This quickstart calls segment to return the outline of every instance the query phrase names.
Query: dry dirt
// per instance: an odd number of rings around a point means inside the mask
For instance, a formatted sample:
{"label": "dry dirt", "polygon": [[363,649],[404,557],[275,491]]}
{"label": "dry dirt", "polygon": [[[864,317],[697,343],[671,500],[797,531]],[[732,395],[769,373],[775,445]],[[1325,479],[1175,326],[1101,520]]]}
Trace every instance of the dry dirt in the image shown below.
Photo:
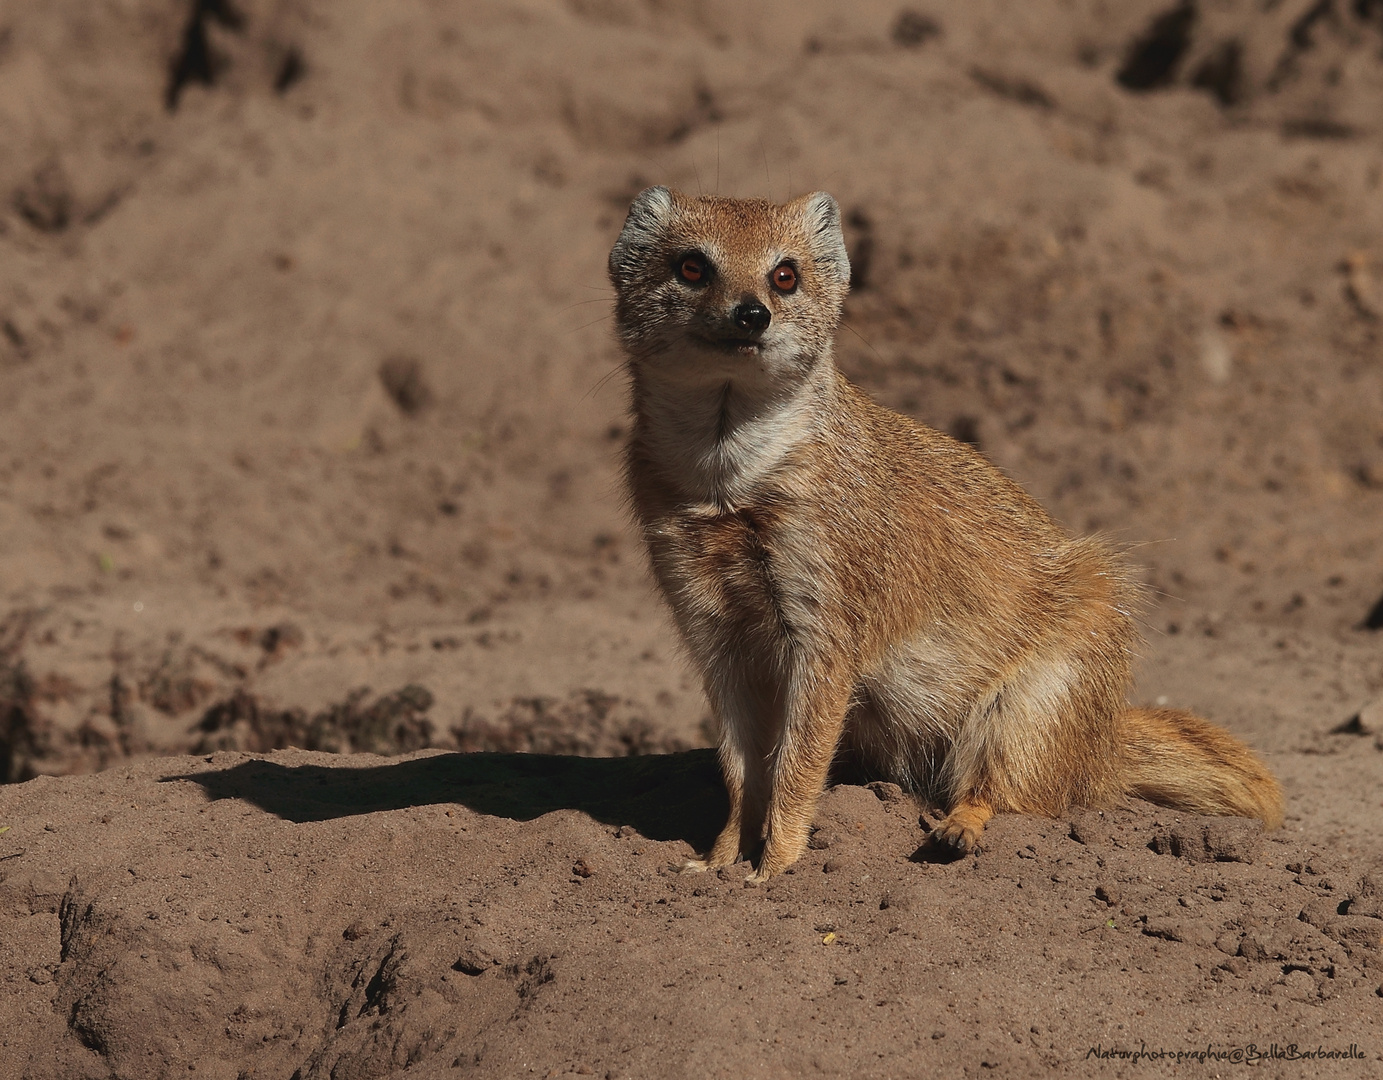
{"label": "dry dirt", "polygon": [[[1257,1056],[1262,1076],[1383,1075],[1383,338],[1383,4],[1375,0],[1063,0],[890,3],[562,0],[0,0],[0,780],[0,1076],[22,1078],[684,1077],[1234,1075]],[[920,843],[935,813],[886,785],[837,785],[823,799],[813,848],[794,872],[752,890],[742,868],[702,877],[669,870],[713,835],[724,812],[700,690],[682,662],[622,507],[617,461],[627,419],[603,263],[632,193],[648,183],[775,198],[824,187],[842,201],[856,275],[838,360],[877,399],[975,443],[1077,531],[1101,530],[1127,546],[1154,590],[1136,699],[1194,708],[1250,742],[1284,781],[1289,815],[1281,832],[1132,806],[1060,819],[998,818],[980,855],[943,863]]]}

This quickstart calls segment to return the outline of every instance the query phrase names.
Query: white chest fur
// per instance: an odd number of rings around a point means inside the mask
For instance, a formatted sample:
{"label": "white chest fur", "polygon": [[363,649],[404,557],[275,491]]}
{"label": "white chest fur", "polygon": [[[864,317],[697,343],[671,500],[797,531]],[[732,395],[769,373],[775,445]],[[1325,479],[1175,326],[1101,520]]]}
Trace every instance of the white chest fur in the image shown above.
{"label": "white chest fur", "polygon": [[808,376],[785,386],[774,384],[756,372],[716,379],[677,377],[662,371],[636,373],[636,400],[639,417],[638,439],[649,463],[684,504],[708,504],[727,510],[743,503],[756,487],[781,467],[791,453],[817,435],[829,407],[833,385],[826,362]]}

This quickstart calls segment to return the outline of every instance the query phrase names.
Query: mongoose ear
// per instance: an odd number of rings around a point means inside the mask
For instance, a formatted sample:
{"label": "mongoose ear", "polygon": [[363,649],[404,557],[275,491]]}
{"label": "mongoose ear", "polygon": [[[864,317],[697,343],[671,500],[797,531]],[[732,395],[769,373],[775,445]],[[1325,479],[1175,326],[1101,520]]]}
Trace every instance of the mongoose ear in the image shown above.
{"label": "mongoose ear", "polygon": [[832,195],[823,191],[817,191],[797,200],[801,207],[812,252],[819,264],[834,271],[842,284],[848,285],[851,274],[850,266],[842,230],[839,206]]}
{"label": "mongoose ear", "polygon": [[617,288],[625,286],[644,268],[673,215],[675,206],[672,194],[665,186],[654,186],[643,190],[633,201],[621,233],[609,255],[609,275]]}

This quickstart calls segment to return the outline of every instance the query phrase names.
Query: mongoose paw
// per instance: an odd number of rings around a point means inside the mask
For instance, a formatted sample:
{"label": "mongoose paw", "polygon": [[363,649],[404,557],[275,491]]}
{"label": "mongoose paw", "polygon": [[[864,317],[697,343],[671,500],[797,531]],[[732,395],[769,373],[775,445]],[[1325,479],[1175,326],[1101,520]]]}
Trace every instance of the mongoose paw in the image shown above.
{"label": "mongoose paw", "polygon": [[953,850],[961,855],[981,850],[979,842],[983,828],[983,824],[977,827],[973,824],[948,818],[936,827],[930,835],[931,842]]}
{"label": "mongoose paw", "polygon": [[756,886],[767,881],[773,876],[771,871],[766,871],[761,868],[755,870],[744,879],[745,886]]}
{"label": "mongoose paw", "polygon": [[686,860],[679,869],[680,872],[689,873],[701,873],[709,870],[709,864],[707,860],[703,859]]}

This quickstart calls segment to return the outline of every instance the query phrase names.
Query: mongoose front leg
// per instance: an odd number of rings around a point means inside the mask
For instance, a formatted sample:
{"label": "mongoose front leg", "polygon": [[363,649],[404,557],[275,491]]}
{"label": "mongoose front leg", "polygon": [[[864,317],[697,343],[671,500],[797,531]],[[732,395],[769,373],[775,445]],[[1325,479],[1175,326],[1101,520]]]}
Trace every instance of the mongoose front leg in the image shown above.
{"label": "mongoose front leg", "polygon": [[705,860],[697,860],[705,870],[716,870],[723,866],[731,866],[743,859],[751,859],[758,853],[759,841],[758,833],[763,829],[763,798],[755,792],[741,790],[739,796],[730,791],[730,815]]}
{"label": "mongoose front leg", "polygon": [[800,702],[790,704],[782,741],[774,762],[763,853],[755,870],[747,880],[755,884],[764,881],[795,863],[806,850],[817,801],[822,791],[842,733],[850,689],[839,682],[826,677],[812,693],[803,694]]}
{"label": "mongoose front leg", "polygon": [[742,784],[731,784],[727,776],[726,786],[730,804],[730,813],[726,824],[719,834],[712,848],[705,858],[688,860],[684,865],[684,871],[700,872],[734,864],[741,859],[743,808],[743,795]]}
{"label": "mongoose front leg", "polygon": [[762,736],[757,734],[748,710],[722,713],[719,758],[729,803],[729,818],[706,857],[688,861],[683,868],[694,872],[721,868],[755,856],[761,842],[766,810],[768,778]]}
{"label": "mongoose front leg", "polygon": [[934,842],[951,847],[962,853],[968,853],[976,848],[986,823],[993,815],[994,811],[988,803],[974,796],[966,796],[959,800],[952,808],[945,819],[932,831],[931,836]]}
{"label": "mongoose front leg", "polygon": [[[757,846],[756,838],[750,837],[748,826],[753,819],[762,822],[762,799],[746,799],[743,767],[733,768],[722,768],[730,805],[729,817],[706,858],[687,861],[685,870],[702,871],[732,865],[747,857],[752,857]],[[759,807],[756,814],[754,804],[757,800]]]}

